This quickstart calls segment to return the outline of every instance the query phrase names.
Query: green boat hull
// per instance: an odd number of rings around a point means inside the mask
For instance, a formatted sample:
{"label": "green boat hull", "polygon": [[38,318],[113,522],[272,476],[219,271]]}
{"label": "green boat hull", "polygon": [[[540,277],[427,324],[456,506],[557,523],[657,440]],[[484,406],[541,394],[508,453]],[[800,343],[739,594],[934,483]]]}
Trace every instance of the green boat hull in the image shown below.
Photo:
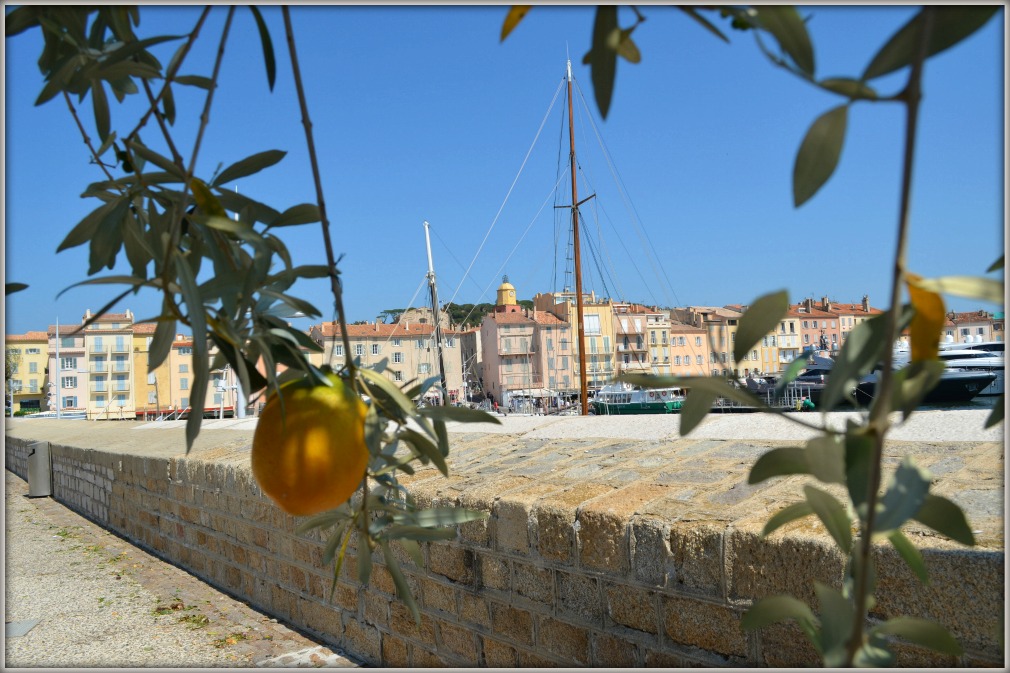
{"label": "green boat hull", "polygon": [[592,402],[591,405],[596,415],[621,415],[644,414],[661,414],[678,413],[683,403],[679,400],[665,400],[667,401],[647,402],[609,403]]}

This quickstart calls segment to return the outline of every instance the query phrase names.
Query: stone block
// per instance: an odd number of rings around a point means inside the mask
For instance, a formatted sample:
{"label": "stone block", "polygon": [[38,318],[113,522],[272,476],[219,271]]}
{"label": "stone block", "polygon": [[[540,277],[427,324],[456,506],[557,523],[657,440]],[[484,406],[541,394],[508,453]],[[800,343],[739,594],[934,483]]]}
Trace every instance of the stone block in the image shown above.
{"label": "stone block", "polygon": [[381,652],[382,656],[381,665],[386,668],[409,668],[408,646],[405,640],[388,633],[381,633]]}
{"label": "stone block", "polygon": [[810,605],[817,604],[813,581],[819,581],[840,590],[842,584],[846,559],[828,536],[795,532],[787,535],[777,531],[767,539],[761,539],[760,531],[764,524],[763,520],[753,522],[744,527],[728,532],[726,539],[726,562],[729,569],[728,594],[730,599],[755,599],[780,594],[789,594]]}
{"label": "stone block", "polygon": [[518,643],[529,646],[533,644],[533,622],[531,613],[525,610],[518,609],[508,605],[496,602],[491,602],[491,611],[492,627],[495,633]]}
{"label": "stone block", "polygon": [[429,570],[462,584],[469,585],[473,584],[475,575],[474,571],[475,561],[475,555],[473,551],[452,543],[440,542],[429,544],[428,557]]}
{"label": "stone block", "polygon": [[557,488],[549,485],[538,484],[530,489],[515,490],[518,485],[529,484],[529,479],[522,477],[507,477],[495,481],[509,486],[512,490],[496,498],[492,506],[491,532],[494,539],[493,546],[497,551],[514,552],[525,554],[529,552],[533,516],[532,512],[533,504],[545,494]]}
{"label": "stone block", "polygon": [[511,574],[510,563],[508,559],[482,553],[478,557],[479,577],[478,588],[489,588],[501,591],[509,591],[511,587]]}
{"label": "stone block", "polygon": [[647,633],[656,635],[659,631],[659,619],[657,598],[654,592],[631,586],[622,584],[605,583],[603,588],[606,599],[607,616],[616,624]]}
{"label": "stone block", "polygon": [[594,577],[557,570],[556,574],[557,590],[557,614],[571,621],[582,620],[590,625],[601,626],[603,614],[603,603],[600,592],[599,580]]}
{"label": "stone block", "polygon": [[516,595],[544,605],[548,610],[553,607],[554,585],[552,570],[516,560],[513,564],[512,588]]}
{"label": "stone block", "polygon": [[632,668],[638,666],[637,649],[636,645],[626,640],[607,633],[594,632],[590,634],[591,648],[591,660],[590,664],[594,667],[619,668]]}
{"label": "stone block", "polygon": [[570,664],[581,666],[587,666],[591,664],[589,631],[584,627],[577,626],[546,616],[540,616],[538,627],[538,651],[545,650]]}
{"label": "stone block", "polygon": [[352,652],[371,666],[379,666],[381,662],[381,642],[380,633],[377,628],[360,621],[352,615],[345,615],[343,636],[340,642],[342,647],[348,651]]}
{"label": "stone block", "polygon": [[683,668],[688,666],[688,662],[683,658],[675,654],[659,650],[647,649],[644,658],[646,668]]}
{"label": "stone block", "polygon": [[632,576],[635,580],[660,588],[667,586],[668,577],[672,574],[673,560],[669,538],[669,523],[663,520],[651,517],[636,516],[631,519],[631,556]]}
{"label": "stone block", "polygon": [[339,639],[342,633],[341,613],[330,606],[311,600],[303,600],[300,605],[302,622],[304,626],[320,634],[325,634],[328,638]]}
{"label": "stone block", "polygon": [[367,623],[385,627],[389,622],[390,597],[369,589],[365,589],[362,593],[362,605],[364,609],[364,619]]}
{"label": "stone block", "polygon": [[419,582],[421,596],[414,596],[427,609],[439,610],[449,614],[456,615],[456,604],[455,589],[451,586],[432,579],[422,578]]}
{"label": "stone block", "polygon": [[744,657],[747,653],[747,642],[740,625],[741,614],[737,610],[694,598],[663,596],[662,601],[665,634],[673,642],[726,656]]}
{"label": "stone block", "polygon": [[537,503],[535,516],[536,520],[536,532],[537,550],[544,559],[569,564],[574,564],[576,544],[575,525],[579,507],[591,499],[613,490],[612,486],[595,483],[582,483],[574,487],[546,496]]}
{"label": "stone block", "polygon": [[755,632],[759,643],[759,665],[776,668],[795,667],[813,667],[822,665],[820,657],[816,650],[794,620],[788,620],[770,625]]}
{"label": "stone block", "polygon": [[630,568],[630,559],[628,525],[629,521],[626,517],[611,510],[591,509],[582,509],[578,515],[578,535],[579,561],[581,566],[620,577],[626,576]]}
{"label": "stone block", "polygon": [[670,545],[673,567],[672,580],[669,585],[687,593],[715,597],[725,596],[724,534],[722,525],[695,521],[683,521],[672,524],[670,531]]}
{"label": "stone block", "polygon": [[443,621],[436,621],[436,626],[439,637],[438,641],[440,651],[445,650],[454,656],[467,662],[471,667],[478,664],[477,650],[478,644],[477,635],[468,629]]}
{"label": "stone block", "polygon": [[489,630],[491,627],[490,610],[487,600],[478,593],[467,591],[461,591],[459,598],[459,615],[461,622],[472,626],[482,630]]}
{"label": "stone block", "polygon": [[412,666],[419,668],[442,668],[446,665],[441,658],[435,653],[427,649],[414,645],[410,646]]}
{"label": "stone block", "polygon": [[389,603],[389,628],[395,635],[427,643],[435,643],[435,633],[432,618],[421,612],[420,624],[416,623],[410,611],[400,600]]}
{"label": "stone block", "polygon": [[513,668],[517,665],[518,659],[518,653],[516,649],[510,645],[482,634],[480,638],[483,650],[483,666],[490,668]]}

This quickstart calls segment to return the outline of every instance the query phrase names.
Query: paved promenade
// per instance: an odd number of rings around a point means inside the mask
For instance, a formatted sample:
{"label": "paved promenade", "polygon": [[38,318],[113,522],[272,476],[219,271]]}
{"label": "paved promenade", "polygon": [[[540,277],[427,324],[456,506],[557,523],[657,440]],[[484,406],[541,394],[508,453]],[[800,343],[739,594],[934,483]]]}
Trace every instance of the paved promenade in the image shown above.
{"label": "paved promenade", "polygon": [[5,524],[6,546],[5,581],[5,668],[54,667],[74,669],[88,667],[351,667],[359,664],[213,588],[188,573],[141,550],[49,498],[28,498],[27,482],[5,470]]}

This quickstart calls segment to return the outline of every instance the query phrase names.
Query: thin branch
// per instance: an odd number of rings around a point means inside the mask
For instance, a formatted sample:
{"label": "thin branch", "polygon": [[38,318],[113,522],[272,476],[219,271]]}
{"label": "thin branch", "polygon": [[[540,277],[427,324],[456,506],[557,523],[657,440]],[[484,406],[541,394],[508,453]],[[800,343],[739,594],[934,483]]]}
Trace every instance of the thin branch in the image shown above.
{"label": "thin branch", "polygon": [[[154,97],[149,83],[147,79],[143,79],[142,83],[159,127],[172,155],[173,161],[184,169],[184,159],[178,151],[172,139],[170,132],[166,125],[164,117],[161,112],[157,109],[158,99]],[[162,93],[166,90],[163,87]]]}
{"label": "thin branch", "polygon": [[335,309],[340,323],[345,355],[345,365],[352,381],[356,370],[351,353],[350,344],[346,326],[346,320],[342,300],[342,290],[330,235],[328,217],[326,213],[325,200],[321,182],[321,176],[314,143],[310,118],[298,60],[289,7],[284,5],[282,11],[295,84],[297,92],[312,170],[320,216],[323,237]]}
{"label": "thin branch", "polygon": [[73,118],[77,125],[85,143],[89,149],[95,161],[107,176],[110,181],[114,182],[115,179],[109,171],[107,166],[101,159],[91,142],[91,140],[67,92],[64,90],[62,93]]}
{"label": "thin branch", "polygon": [[863,536],[865,541],[860,547],[860,570],[855,578],[854,597],[853,635],[848,644],[847,658],[850,665],[862,644],[867,603],[872,546],[872,537],[881,478],[884,442],[890,426],[888,418],[891,410],[891,392],[894,380],[893,361],[893,345],[897,337],[902,288],[905,278],[906,254],[910,215],[910,199],[923,66],[928,54],[928,47],[934,19],[934,10],[928,6],[922,9],[923,22],[919,33],[916,57],[912,62],[907,86],[903,94],[906,104],[906,124],[898,234],[891,288],[890,311],[886,324],[884,361],[875,400],[870,412],[869,427],[874,439],[874,454],[871,460]]}

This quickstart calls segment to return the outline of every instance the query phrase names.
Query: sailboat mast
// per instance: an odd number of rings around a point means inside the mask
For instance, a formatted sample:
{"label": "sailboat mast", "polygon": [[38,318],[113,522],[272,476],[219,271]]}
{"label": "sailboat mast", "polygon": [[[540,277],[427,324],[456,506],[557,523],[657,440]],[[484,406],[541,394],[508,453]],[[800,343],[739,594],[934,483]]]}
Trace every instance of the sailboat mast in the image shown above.
{"label": "sailboat mast", "polygon": [[442,394],[442,404],[448,404],[448,392],[444,365],[443,348],[438,299],[430,244],[429,223],[424,220],[428,267],[427,277],[430,291],[430,300],[434,318],[434,334],[437,346],[437,355]]}
{"label": "sailboat mast", "polygon": [[581,415],[588,415],[588,399],[585,345],[581,267],[578,215],[578,199],[576,175],[576,162],[572,99],[572,73],[570,59],[567,63],[567,83],[570,147],[570,163],[572,198],[572,217],[574,268],[576,297],[578,349],[580,384],[580,407]]}

